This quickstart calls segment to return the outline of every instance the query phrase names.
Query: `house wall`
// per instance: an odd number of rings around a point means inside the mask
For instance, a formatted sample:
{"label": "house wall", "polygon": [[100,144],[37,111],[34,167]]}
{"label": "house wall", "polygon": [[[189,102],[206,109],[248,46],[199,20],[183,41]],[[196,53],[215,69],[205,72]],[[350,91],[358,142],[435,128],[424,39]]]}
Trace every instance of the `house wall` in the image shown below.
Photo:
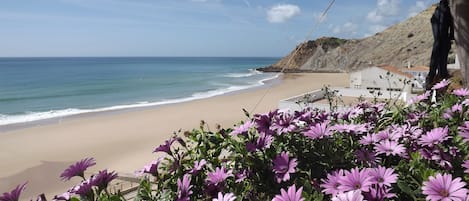
{"label": "house wall", "polygon": [[424,88],[425,80],[428,74],[428,71],[416,71],[408,70],[404,70],[402,71],[413,75],[413,80],[412,85],[413,83],[413,88],[421,89]]}
{"label": "house wall", "polygon": [[362,75],[361,71],[356,72],[350,73],[350,88],[361,88],[362,82]]}
{"label": "house wall", "polygon": [[337,90],[340,95],[348,97],[358,97],[368,98],[389,99],[399,99],[405,101],[407,101],[408,97],[410,96],[408,92],[390,91],[382,91],[382,94],[379,95],[375,93],[375,94],[370,93],[370,90],[362,89],[341,88],[334,88],[334,90]]}
{"label": "house wall", "polygon": [[317,90],[292,97],[279,101],[278,109],[285,110],[299,111],[307,107],[313,107],[312,103],[324,98],[325,94],[324,90],[319,89]]}
{"label": "house wall", "polygon": [[[327,111],[329,111],[330,105],[323,102],[317,100],[325,99],[325,92],[321,90],[316,90],[311,92],[288,98],[280,101],[278,107],[280,110],[287,111],[298,111],[302,110],[307,107],[316,108]],[[360,97],[367,98],[390,99],[398,99],[407,102],[411,98],[415,96],[407,92],[384,92],[380,95],[375,94],[371,94],[369,90],[363,89],[343,88],[339,87],[335,87],[330,89],[336,91],[337,91],[337,94],[343,97],[354,97],[358,99]],[[340,111],[348,108],[348,105],[339,105],[338,111]],[[299,102],[299,100],[309,100],[306,102]]]}
{"label": "house wall", "polygon": [[410,79],[406,77],[398,74],[393,73],[389,73],[385,70],[381,68],[375,67],[370,67],[372,68],[365,69],[361,71],[362,76],[361,83],[361,88],[366,89],[372,89],[385,91],[392,90],[401,90],[403,89],[405,85],[403,81],[406,79],[408,80]]}

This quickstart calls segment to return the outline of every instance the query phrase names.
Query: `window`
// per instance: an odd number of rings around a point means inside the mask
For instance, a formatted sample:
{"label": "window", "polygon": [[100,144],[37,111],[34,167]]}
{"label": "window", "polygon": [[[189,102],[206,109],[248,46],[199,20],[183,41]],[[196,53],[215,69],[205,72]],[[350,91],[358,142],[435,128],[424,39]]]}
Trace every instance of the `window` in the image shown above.
{"label": "window", "polygon": [[397,88],[388,88],[385,90],[390,91],[403,91],[401,89]]}

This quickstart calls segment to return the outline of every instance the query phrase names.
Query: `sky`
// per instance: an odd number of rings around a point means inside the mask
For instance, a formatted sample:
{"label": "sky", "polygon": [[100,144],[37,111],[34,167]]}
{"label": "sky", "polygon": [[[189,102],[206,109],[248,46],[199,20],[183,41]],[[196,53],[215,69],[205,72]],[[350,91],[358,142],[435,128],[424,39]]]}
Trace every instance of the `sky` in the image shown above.
{"label": "sky", "polygon": [[332,0],[0,0],[0,57],[60,57],[75,56],[79,57],[92,56],[228,56],[280,57],[289,53],[295,46],[304,41],[324,36],[331,36],[343,38],[362,38],[372,35],[425,9],[438,0],[336,0],[326,16],[321,15]]}

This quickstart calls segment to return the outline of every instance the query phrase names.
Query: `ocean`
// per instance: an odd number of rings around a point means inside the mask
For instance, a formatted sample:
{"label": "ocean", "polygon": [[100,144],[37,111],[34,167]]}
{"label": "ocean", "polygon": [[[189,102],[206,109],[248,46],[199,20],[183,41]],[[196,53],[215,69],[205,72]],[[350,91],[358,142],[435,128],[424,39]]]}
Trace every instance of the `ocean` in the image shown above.
{"label": "ocean", "polygon": [[79,114],[177,103],[211,97],[250,88],[264,85],[267,80],[275,79],[277,74],[259,72],[254,69],[275,63],[280,58],[258,58],[184,57],[132,57],[90,58],[80,57],[78,58],[0,58],[0,126],[16,124]]}

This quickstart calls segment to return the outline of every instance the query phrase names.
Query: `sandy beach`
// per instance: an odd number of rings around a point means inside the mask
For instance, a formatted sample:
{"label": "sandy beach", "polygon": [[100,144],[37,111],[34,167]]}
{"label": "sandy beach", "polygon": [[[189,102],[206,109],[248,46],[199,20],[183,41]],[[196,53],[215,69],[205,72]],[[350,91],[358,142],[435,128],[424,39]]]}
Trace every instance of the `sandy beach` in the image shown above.
{"label": "sandy beach", "polygon": [[348,86],[348,74],[291,74],[283,76],[278,84],[274,84],[271,89],[264,88],[256,89],[194,101],[110,114],[93,115],[77,118],[70,118],[58,123],[26,128],[0,133],[0,193],[11,190],[18,184],[28,181],[28,185],[21,198],[27,200],[41,193],[45,193],[48,198],[61,193],[78,182],[77,180],[66,182],[60,181],[59,176],[64,169],[76,161],[86,157],[94,157],[98,163],[89,171],[94,172],[106,168],[125,174],[130,174],[157,157],[151,151],[179,129],[190,130],[199,126],[201,120],[205,120],[213,131],[217,123],[227,128],[245,118],[242,108],[251,111],[268,89],[267,95],[253,113],[262,113],[276,108],[279,100],[320,88],[325,85],[338,86]]}

